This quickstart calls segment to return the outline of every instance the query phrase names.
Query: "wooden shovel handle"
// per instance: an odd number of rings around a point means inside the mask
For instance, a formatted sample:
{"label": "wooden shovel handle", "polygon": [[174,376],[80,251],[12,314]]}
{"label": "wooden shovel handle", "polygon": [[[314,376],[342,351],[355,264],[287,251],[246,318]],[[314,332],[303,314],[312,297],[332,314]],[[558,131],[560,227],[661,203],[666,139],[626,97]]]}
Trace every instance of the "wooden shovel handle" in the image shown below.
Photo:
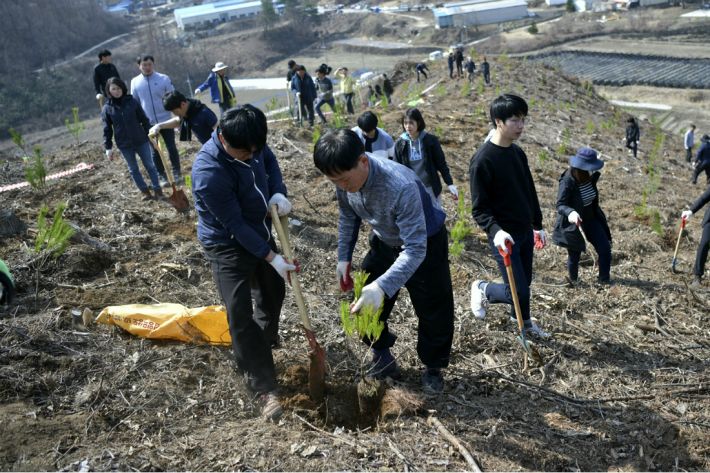
{"label": "wooden shovel handle", "polygon": [[522,333],[524,324],[518,296],[517,292],[517,288],[514,276],[511,259],[512,245],[509,241],[506,241],[507,253],[506,253],[499,249],[499,252],[503,258],[510,288],[519,329]]}
{"label": "wooden shovel handle", "polygon": [[[288,220],[286,216],[282,217],[278,215],[277,205],[272,205],[270,209],[272,220],[282,247],[283,252],[290,261],[293,262],[293,255],[289,239],[288,226]],[[296,271],[289,272],[291,285],[299,312],[302,324],[307,331],[313,331],[309,320],[306,306],[303,297],[299,280]]]}
{"label": "wooden shovel handle", "polygon": [[170,167],[168,162],[162,149],[159,139],[153,139],[149,134],[149,140],[154,148],[155,148],[163,164],[166,176],[174,191],[175,191],[176,187],[175,188],[175,183],[172,176],[172,172],[169,171]]}

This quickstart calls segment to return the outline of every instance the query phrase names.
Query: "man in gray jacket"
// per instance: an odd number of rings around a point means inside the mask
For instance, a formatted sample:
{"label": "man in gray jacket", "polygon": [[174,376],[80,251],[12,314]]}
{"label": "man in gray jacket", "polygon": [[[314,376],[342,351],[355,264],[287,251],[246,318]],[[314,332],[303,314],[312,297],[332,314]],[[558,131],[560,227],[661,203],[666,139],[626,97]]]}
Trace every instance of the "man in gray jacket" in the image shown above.
{"label": "man in gray jacket", "polygon": [[315,145],[314,164],[337,186],[336,193],[339,206],[337,275],[342,289],[346,289],[350,280],[350,266],[362,219],[367,221],[373,229],[369,238],[370,248],[362,263],[362,270],[370,274],[360,296],[351,309],[357,313],[363,306],[371,306],[376,310],[382,308],[380,319],[386,325],[378,340],[363,340],[373,348],[373,357],[369,372],[371,376],[397,378],[400,372],[390,350],[397,337],[389,329],[387,321],[401,288],[407,287],[418,321],[417,353],[425,366],[422,376],[423,389],[432,393],[442,392],[444,383],[441,370],[448,366],[453,335],[453,293],[448,261],[448,238],[444,223],[445,213],[435,205],[421,182],[411,170],[393,161],[373,158],[366,153],[362,141],[352,130],[340,129],[322,136]]}
{"label": "man in gray jacket", "polygon": [[[141,73],[131,80],[130,88],[131,94],[141,105],[149,120],[151,126],[161,123],[172,118],[171,112],[167,111],[163,106],[162,100],[165,94],[175,89],[168,75],[154,71],[154,58],[150,54],[137,57],[137,63]],[[178,182],[182,178],[181,173],[179,155],[175,142],[175,132],[173,128],[160,129],[160,134],[163,138],[169,154],[174,179]],[[152,157],[159,175],[161,186],[168,186],[166,171],[156,149],[152,149]]]}

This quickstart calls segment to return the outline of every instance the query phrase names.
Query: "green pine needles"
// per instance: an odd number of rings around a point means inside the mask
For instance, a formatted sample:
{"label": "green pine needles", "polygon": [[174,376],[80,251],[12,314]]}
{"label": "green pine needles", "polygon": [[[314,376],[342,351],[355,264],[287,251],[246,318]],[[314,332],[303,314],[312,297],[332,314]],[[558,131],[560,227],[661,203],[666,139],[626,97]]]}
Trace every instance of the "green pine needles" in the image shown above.
{"label": "green pine needles", "polygon": [[[350,303],[344,300],[341,304],[341,321],[344,331],[347,336],[353,336],[357,335],[361,338],[366,338],[374,342],[379,338],[384,328],[384,322],[379,320],[382,308],[375,311],[371,306],[363,306],[359,312],[354,314],[350,312]],[[363,271],[354,271],[352,275],[354,283],[354,301],[358,300],[369,275],[370,274]]]}
{"label": "green pine needles", "polygon": [[79,107],[72,107],[72,119],[70,120],[69,118],[65,119],[65,125],[67,129],[74,138],[78,146],[80,140],[81,133],[84,129],[84,125],[79,118]]}
{"label": "green pine needles", "polygon": [[33,150],[34,152],[32,157],[28,156],[23,156],[25,177],[27,181],[33,189],[40,190],[44,189],[46,184],[46,168],[44,164],[44,160],[39,146],[35,146]]}
{"label": "green pine needles", "polygon": [[471,210],[465,203],[464,192],[463,190],[459,190],[457,210],[457,217],[451,232],[452,242],[449,249],[451,255],[456,258],[460,257],[465,247],[464,239],[472,234],[472,227],[469,223],[467,216]]}
{"label": "green pine needles", "polygon": [[49,210],[46,205],[41,206],[37,224],[38,229],[35,239],[35,243],[34,252],[39,253],[46,252],[55,258],[61,255],[65,251],[74,232],[74,231],[62,217],[67,205],[66,203],[59,203],[54,213],[54,217],[51,225],[48,224],[46,217]]}

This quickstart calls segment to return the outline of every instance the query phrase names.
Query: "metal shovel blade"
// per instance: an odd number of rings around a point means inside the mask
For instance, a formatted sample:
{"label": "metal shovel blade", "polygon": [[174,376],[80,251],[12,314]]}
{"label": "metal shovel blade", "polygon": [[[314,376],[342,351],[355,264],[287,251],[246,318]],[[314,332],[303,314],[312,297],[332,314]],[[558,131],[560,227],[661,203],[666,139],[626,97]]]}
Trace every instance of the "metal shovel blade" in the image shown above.
{"label": "metal shovel blade", "polygon": [[309,354],[310,361],[308,381],[309,379],[309,394],[312,400],[316,402],[323,402],[325,395],[325,380],[327,368],[326,369],[325,352],[315,339],[315,335],[312,331],[306,330],[306,334],[311,350]]}
{"label": "metal shovel blade", "polygon": [[177,189],[173,182],[172,189],[172,194],[168,199],[172,206],[179,212],[184,212],[188,210],[190,206],[189,202],[187,197],[182,189]]}

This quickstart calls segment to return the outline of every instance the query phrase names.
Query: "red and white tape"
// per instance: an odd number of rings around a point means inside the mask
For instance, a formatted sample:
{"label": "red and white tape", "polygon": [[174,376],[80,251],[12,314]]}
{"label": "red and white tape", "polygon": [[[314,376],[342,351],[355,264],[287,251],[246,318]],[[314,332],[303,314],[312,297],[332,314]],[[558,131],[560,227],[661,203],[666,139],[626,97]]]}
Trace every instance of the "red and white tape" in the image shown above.
{"label": "red and white tape", "polygon": [[[88,164],[81,162],[73,168],[60,172],[48,175],[45,180],[54,180],[69,176],[82,171],[89,170],[94,168],[94,164]],[[17,183],[4,186],[0,186],[0,193],[25,187],[30,186],[29,182],[25,181]]]}

